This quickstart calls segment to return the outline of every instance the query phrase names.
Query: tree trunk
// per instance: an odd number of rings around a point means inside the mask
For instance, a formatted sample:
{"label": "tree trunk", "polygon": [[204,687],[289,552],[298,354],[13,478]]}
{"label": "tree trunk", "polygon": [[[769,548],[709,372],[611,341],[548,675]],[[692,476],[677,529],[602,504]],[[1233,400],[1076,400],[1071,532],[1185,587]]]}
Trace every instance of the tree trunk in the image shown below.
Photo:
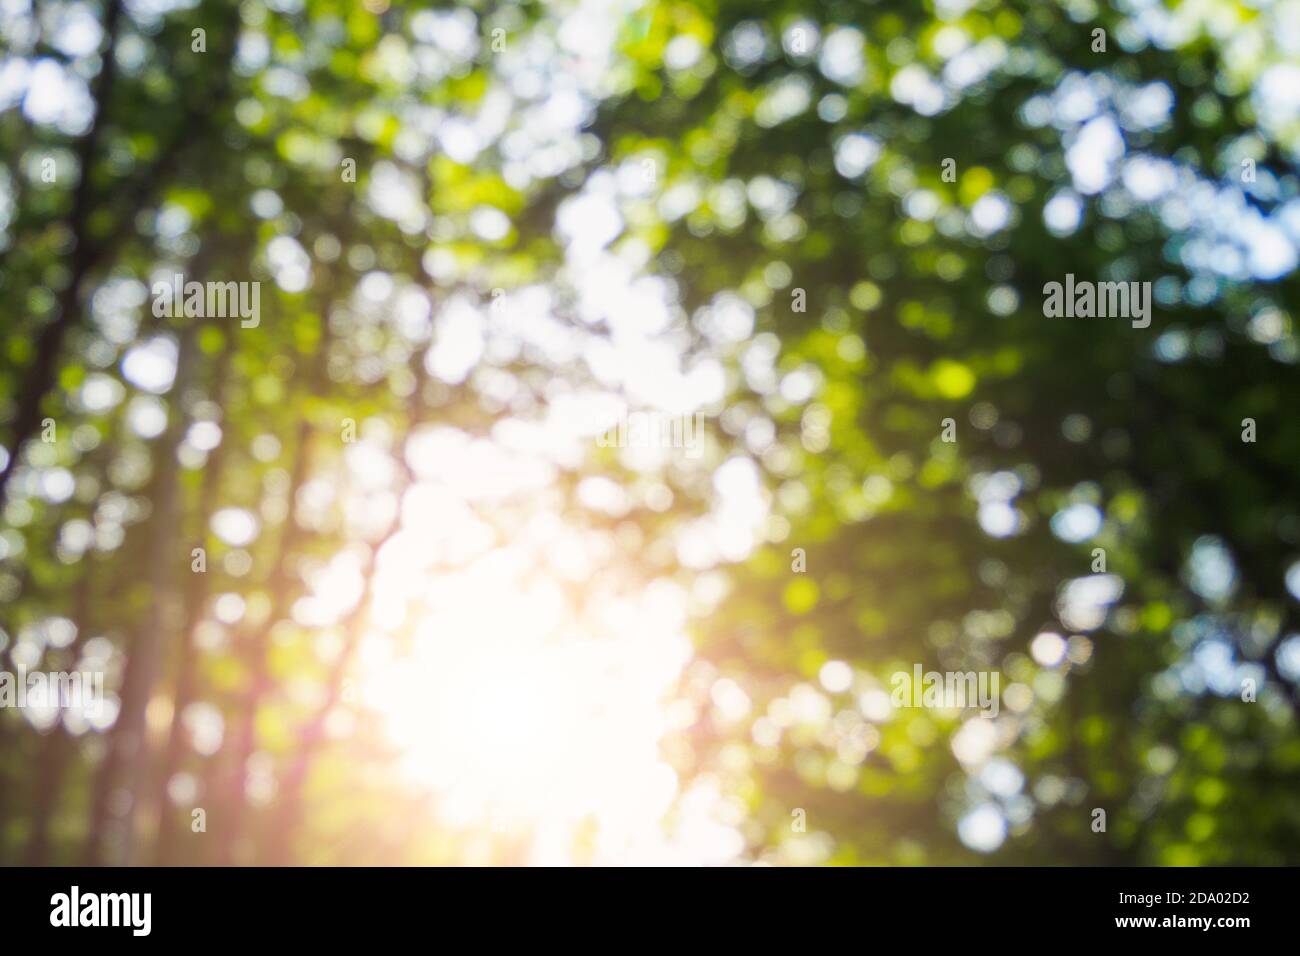
{"label": "tree trunk", "polygon": [[220,809],[224,816],[222,850],[219,858],[222,865],[235,863],[246,810],[246,767],[256,747],[256,716],[262,700],[270,685],[268,645],[272,629],[288,612],[292,604],[290,592],[294,582],[289,567],[305,536],[295,519],[294,503],[309,474],[313,428],[305,418],[299,426],[296,454],[288,492],[289,510],[280,540],[270,581],[272,608],[266,619],[247,640],[245,647],[251,674],[248,688],[239,711],[237,728],[232,745],[232,759]]}
{"label": "tree trunk", "polygon": [[77,152],[80,175],[68,221],[68,227],[74,242],[68,282],[59,293],[56,315],[41,330],[36,339],[35,358],[16,394],[16,411],[11,434],[8,459],[0,469],[0,514],[4,509],[8,481],[26,443],[40,426],[42,400],[54,383],[63,340],[80,315],[82,286],[95,258],[93,244],[86,230],[93,200],[93,174],[98,143],[101,138],[116,72],[115,50],[122,8],[121,0],[109,0],[104,25],[106,40],[103,64],[95,82],[95,114],[90,128],[78,143]]}
{"label": "tree trunk", "polygon": [[[326,696],[301,732],[288,768],[282,776],[271,835],[270,865],[291,866],[292,842],[301,821],[302,791],[325,736],[325,723],[341,697],[342,682],[365,630],[375,578],[378,554],[384,545],[401,529],[400,503],[398,512],[373,548],[361,596],[344,623],[345,645],[330,670],[327,680]],[[428,373],[424,365],[424,352],[417,349],[413,364],[416,383],[408,404],[405,428],[396,444],[406,489],[416,483],[416,477],[405,458],[405,445],[421,423],[421,404]]]}
{"label": "tree trunk", "polygon": [[163,634],[170,624],[177,564],[189,554],[178,549],[177,518],[179,491],[179,465],[176,454],[186,429],[186,416],[181,404],[195,350],[195,329],[191,326],[180,335],[176,376],[171,390],[167,429],[157,447],[148,497],[153,504],[148,554],[151,603],[146,619],[132,642],[123,677],[120,712],[109,736],[109,747],[98,778],[94,796],[86,857],[89,866],[111,861],[129,864],[133,847],[135,815],[138,806],[146,747],[146,709],[153,689]]}
{"label": "tree trunk", "polygon": [[[184,712],[198,693],[198,654],[193,634],[203,616],[209,591],[207,574],[192,573],[186,590],[185,617],[179,637],[180,642],[171,725],[156,779],[157,828],[154,852],[155,865],[172,865],[175,861],[176,839],[179,834],[167,790],[169,782],[184,760],[185,748]],[[226,453],[231,437],[228,433],[212,452],[206,464],[200,496],[200,514],[197,540],[206,542],[210,519],[218,500]],[[214,375],[213,400],[224,409],[224,398],[227,392],[226,383],[233,346],[228,340]],[[228,418],[224,423],[227,430],[232,428]]]}
{"label": "tree trunk", "polygon": [[[60,789],[68,763],[75,751],[75,739],[67,730],[61,718],[47,734],[38,760],[32,792],[30,830],[24,854],[24,865],[41,866],[50,864],[49,828],[59,803]],[[95,568],[93,556],[88,553],[81,558],[86,564],[76,588],[74,613],[76,635],[69,652],[74,668],[93,627],[92,612],[95,605]]]}

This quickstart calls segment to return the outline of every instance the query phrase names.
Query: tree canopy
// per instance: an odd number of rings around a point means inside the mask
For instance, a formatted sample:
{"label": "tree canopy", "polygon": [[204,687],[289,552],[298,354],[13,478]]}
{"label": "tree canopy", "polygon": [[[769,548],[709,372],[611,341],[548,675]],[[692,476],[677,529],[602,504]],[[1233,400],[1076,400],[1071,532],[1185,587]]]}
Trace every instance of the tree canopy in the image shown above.
{"label": "tree canopy", "polygon": [[[5,6],[0,27],[0,671],[101,674],[103,707],[0,706],[0,860],[33,863],[312,863],[1281,864],[1300,848],[1300,443],[1296,271],[1300,234],[1300,91],[1292,2],[1122,3],[577,0],[538,4],[283,0],[188,5],[107,0]],[[908,703],[897,677],[921,672],[994,677],[993,708]],[[1107,288],[1124,315],[1057,315],[1045,305],[1051,285]]]}

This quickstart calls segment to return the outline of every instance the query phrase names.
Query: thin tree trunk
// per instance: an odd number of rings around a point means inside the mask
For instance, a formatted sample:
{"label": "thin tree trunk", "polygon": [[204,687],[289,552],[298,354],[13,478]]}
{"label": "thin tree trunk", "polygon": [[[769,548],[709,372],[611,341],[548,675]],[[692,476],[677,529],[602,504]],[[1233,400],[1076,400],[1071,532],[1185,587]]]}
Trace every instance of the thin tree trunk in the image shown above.
{"label": "thin tree trunk", "polygon": [[59,294],[56,316],[40,330],[36,340],[34,362],[17,391],[15,416],[10,441],[8,458],[0,468],[0,514],[4,510],[8,480],[19,460],[24,446],[40,425],[42,400],[53,384],[64,337],[79,317],[82,285],[93,262],[94,250],[87,229],[93,198],[93,174],[98,144],[103,132],[107,110],[116,74],[116,59],[114,54],[122,10],[122,0],[109,0],[105,18],[104,33],[107,39],[100,72],[95,81],[95,114],[90,128],[78,143],[77,156],[80,175],[68,221],[74,244],[68,281]]}
{"label": "thin tree trunk", "polygon": [[[24,855],[24,865],[31,866],[47,865],[53,861],[49,859],[49,834],[50,824],[58,805],[63,776],[74,749],[75,740],[65,727],[60,713],[59,720],[46,736],[37,765],[32,793],[30,829]],[[88,638],[92,626],[91,611],[94,601],[94,587],[95,573],[93,558],[88,554],[81,559],[87,563],[76,588],[74,616],[77,633],[69,652],[74,666]]]}
{"label": "thin tree trunk", "polygon": [[235,861],[246,812],[246,768],[256,746],[256,716],[262,700],[270,686],[268,645],[273,627],[290,611],[293,580],[289,567],[306,534],[295,520],[295,501],[309,474],[313,431],[311,423],[305,419],[299,425],[296,453],[288,492],[289,510],[281,536],[270,581],[272,608],[266,619],[248,639],[245,646],[251,672],[250,683],[241,705],[232,750],[233,755],[221,809],[224,815],[222,850],[219,858],[222,865],[229,865]]}
{"label": "thin tree trunk", "polygon": [[[50,865],[49,829],[59,803],[63,778],[69,762],[75,751],[75,738],[68,731],[60,714],[60,719],[46,736],[39,757],[32,789],[30,830],[24,854],[25,866]],[[94,628],[93,612],[95,608],[97,571],[93,548],[82,555],[83,570],[75,585],[72,614],[77,633],[69,650],[70,662],[74,668]],[[107,462],[113,453],[110,446],[102,445],[93,452],[89,463],[92,471],[102,479]],[[82,510],[83,518],[93,521],[94,503]]]}
{"label": "thin tree trunk", "polygon": [[94,86],[95,113],[92,126],[76,145],[80,175],[67,225],[74,241],[67,284],[60,292],[55,316],[36,336],[34,360],[16,391],[14,417],[7,449],[10,455],[0,468],[0,516],[6,503],[8,482],[20,459],[23,448],[40,426],[42,401],[54,385],[64,339],[79,322],[85,281],[105,256],[119,248],[137,214],[175,170],[183,152],[207,138],[201,134],[214,128],[211,119],[228,100],[231,90],[232,65],[240,24],[238,4],[230,4],[229,18],[219,33],[225,39],[219,53],[221,67],[216,72],[218,84],[190,104],[178,121],[175,135],[165,144],[156,161],[131,180],[114,187],[112,194],[126,211],[111,233],[96,243],[86,230],[94,201],[93,170],[116,74],[115,52],[122,11],[122,0],[108,0],[104,28],[106,39],[102,67]]}
{"label": "thin tree trunk", "polygon": [[[374,587],[379,551],[401,529],[400,504],[398,512],[372,550],[361,596],[344,621],[345,645],[332,665],[327,680],[326,696],[300,733],[288,770],[282,776],[271,838],[270,864],[280,866],[290,865],[293,838],[301,822],[302,790],[324,738],[326,721],[340,700],[343,681],[365,630]],[[404,477],[404,490],[412,486],[417,480],[405,457],[405,445],[420,423],[420,409],[427,376],[423,361],[424,352],[417,349],[415,363],[415,386],[408,404],[407,423],[397,444],[399,459]]]}
{"label": "thin tree trunk", "polygon": [[[203,616],[209,591],[207,574],[192,573],[185,598],[185,618],[179,637],[180,642],[172,716],[168,737],[158,770],[155,797],[157,809],[157,829],[154,853],[155,865],[170,865],[175,861],[176,839],[179,834],[168,794],[168,784],[183,762],[185,748],[184,712],[198,694],[198,652],[193,635]],[[200,494],[198,536],[206,544],[208,526],[218,498],[230,435],[225,434],[221,443],[212,452],[206,464]],[[214,374],[213,401],[223,408],[233,343],[228,339]],[[228,433],[232,425],[228,418],[223,423]]]}
{"label": "thin tree trunk", "polygon": [[176,453],[187,428],[182,398],[194,358],[196,331],[193,325],[181,332],[176,374],[170,397],[167,430],[157,446],[155,468],[148,495],[153,507],[148,555],[151,603],[145,622],[133,639],[124,671],[120,713],[109,735],[109,746],[95,789],[86,857],[88,865],[99,865],[112,859],[129,864],[133,847],[135,815],[139,800],[141,771],[147,745],[145,717],[156,674],[159,649],[169,622],[177,563],[184,557],[177,548],[177,516],[179,493],[179,465]]}
{"label": "thin tree trunk", "polygon": [[[70,736],[61,721],[44,735],[44,745],[35,757],[37,767],[33,778],[30,829],[22,857],[36,864],[45,863],[47,828],[57,802],[60,783],[69,756],[72,752]],[[74,665],[90,634],[95,555],[89,551],[82,556],[83,568],[74,585],[72,616],[77,634],[69,650]],[[12,796],[20,790],[17,781],[8,781],[4,762],[0,762],[0,859],[5,859],[3,837],[8,812],[14,803]],[[15,746],[11,738],[21,743],[25,722],[7,722],[0,714],[0,754],[13,756]],[[88,456],[89,469],[102,480],[107,461],[112,455],[111,445],[103,444]],[[32,586],[31,562],[23,562],[19,594],[27,596]],[[9,670],[9,651],[14,644],[11,640],[10,647],[0,654],[0,671]],[[93,519],[94,504],[74,512],[87,519]],[[16,629],[10,624],[6,628],[12,635]]]}
{"label": "thin tree trunk", "polygon": [[[251,673],[250,682],[238,714],[238,723],[232,746],[232,756],[219,807],[224,816],[223,833],[219,861],[223,866],[234,863],[239,850],[247,808],[246,783],[247,764],[256,747],[256,717],[263,698],[271,686],[268,647],[271,631],[291,609],[294,583],[290,565],[307,534],[296,521],[295,511],[298,494],[310,475],[311,452],[314,430],[310,421],[305,418],[299,424],[296,449],[288,491],[289,508],[269,582],[272,606],[267,618],[244,643]],[[332,287],[324,281],[320,292],[322,333],[313,365],[306,382],[307,393],[315,394],[324,381],[330,344],[329,315]]]}

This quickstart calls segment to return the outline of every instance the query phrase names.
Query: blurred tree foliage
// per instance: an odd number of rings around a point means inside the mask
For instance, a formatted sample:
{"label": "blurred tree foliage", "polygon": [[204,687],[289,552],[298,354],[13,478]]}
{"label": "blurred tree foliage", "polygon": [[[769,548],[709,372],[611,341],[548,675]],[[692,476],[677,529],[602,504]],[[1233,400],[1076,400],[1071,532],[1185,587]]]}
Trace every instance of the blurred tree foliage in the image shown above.
{"label": "blurred tree foliage", "polygon": [[[734,776],[761,828],[751,835],[760,847],[791,842],[791,808],[802,807],[838,863],[969,861],[955,824],[973,810],[971,843],[998,846],[997,818],[1014,833],[993,859],[1016,863],[1277,864],[1293,858],[1300,834],[1294,645],[1297,560],[1300,428],[1285,410],[1296,402],[1293,254],[1284,268],[1245,267],[1225,215],[1246,217],[1255,237],[1296,211],[1296,125],[1270,116],[1258,82],[1268,68],[1295,63],[1269,36],[1280,13],[1221,3],[1210,14],[1142,9],[1172,21],[1153,43],[1124,11],[1083,3],[885,4],[656,4],[627,53],[641,68],[623,96],[605,101],[597,127],[617,158],[654,150],[668,162],[665,189],[696,188],[705,199],[669,223],[647,212],[645,232],[693,308],[738,289],[757,310],[757,333],[779,339],[781,371],[812,370],[821,387],[812,406],[791,403],[761,375],[738,376],[732,432],[742,438],[750,420],[771,417],[781,438],[761,455],[789,515],[789,536],[745,566],[726,610],[702,630],[704,654],[754,693],[761,722],[736,736],[750,750]],[[817,675],[827,660],[844,660],[887,683],[896,670],[997,670],[1018,688],[996,731],[921,710],[866,729],[851,692],[817,696]],[[1157,300],[1150,329],[1114,319],[1044,319],[1043,285],[1077,278],[1153,281]],[[1123,133],[1109,177],[1086,193],[1087,123],[1105,116]],[[1068,615],[1100,569],[1123,588],[1105,615]],[[1069,637],[1068,658],[1045,667],[1027,652],[1040,631]],[[1141,162],[1162,163],[1175,183],[1152,197],[1137,182]],[[1070,505],[1103,518],[1094,534],[1069,532]],[[1049,230],[1051,202],[1077,206],[1078,222]],[[1218,191],[1209,241],[1194,209]],[[793,548],[807,550],[807,575],[791,573]],[[1106,834],[1091,831],[1093,807],[1108,811]],[[1243,443],[1244,418],[1258,423],[1257,441]],[[1242,702],[1244,680],[1258,685],[1258,702]],[[1145,97],[1164,107],[1142,117]],[[949,418],[958,440],[941,440]]]}
{"label": "blurred tree foliage", "polygon": [[[364,626],[368,592],[339,629],[344,653],[327,658],[291,612],[307,571],[361,540],[367,564],[394,529],[365,527],[334,501],[318,521],[292,515],[317,478],[344,484],[339,422],[386,422],[391,446],[432,420],[484,435],[499,414],[476,389],[431,378],[424,360],[432,330],[390,307],[406,289],[434,303],[542,282],[566,288],[556,211],[599,171],[655,164],[655,188],[622,202],[623,244],[641,243],[677,288],[691,354],[722,356],[729,389],[712,436],[719,454],[752,454],[772,488],[771,541],[735,570],[723,605],[697,628],[700,675],[734,679],[753,703],[746,720],[709,712],[669,748],[683,776],[712,776],[745,803],[751,853],[785,863],[1281,864],[1300,848],[1296,636],[1300,537],[1294,264],[1271,270],[1248,234],[1296,236],[1298,127],[1260,93],[1266,72],[1288,58],[1275,39],[1280,11],[1221,2],[1198,14],[1079,3],[668,2],[628,7],[606,93],[576,151],[545,177],[512,176],[502,148],[459,161],[437,146],[440,125],[482,111],[501,82],[491,36],[553,35],[557,21],[537,4],[212,3],[164,12],[110,0],[6,14],[0,76],[75,70],[93,109],[40,119],[6,99],[0,113],[0,251],[1,669],[10,669],[25,633],[48,670],[107,652],[122,707],[110,730],[76,734],[0,709],[0,860],[34,862],[456,862],[461,838],[411,824],[421,811],[371,757],[385,746],[366,722],[343,743],[325,733]],[[263,280],[262,321],[255,335],[226,320],[155,317],[137,290],[169,274]],[[892,673],[925,670],[999,670],[1005,696],[999,719],[924,710],[877,716]],[[1154,321],[1043,318],[1043,285],[1078,278],[1154,282]],[[175,346],[175,379],[152,396],[119,369],[125,354],[156,337]],[[220,840],[195,845],[166,785],[181,770],[199,778]],[[266,519],[238,575],[210,528],[214,513],[234,506]],[[710,499],[708,482],[678,470],[672,511],[638,514],[649,536],[666,536]],[[198,700],[220,708],[227,734],[219,754],[194,753],[181,713]],[[248,612],[219,639],[200,641],[219,594],[238,594]],[[544,406],[553,369],[525,353],[507,364]],[[754,313],[754,333],[736,342],[711,331],[722,309]],[[74,5],[100,25],[93,50],[63,41]],[[505,236],[487,240],[466,225],[482,205],[510,216]],[[250,804],[246,782],[270,754],[275,798]],[[362,285],[378,272],[394,285],[386,308],[366,309]],[[855,669],[850,690],[818,685],[832,660]],[[140,400],[165,412],[147,435],[130,422]],[[220,443],[196,452],[191,427],[219,421]],[[52,614],[76,625],[70,643],[44,632]],[[208,549],[209,574],[186,573],[196,546]],[[470,59],[454,56],[460,28],[478,40]],[[415,213],[382,201],[404,191],[420,198]],[[73,479],[68,494],[50,492],[54,472]],[[1107,810],[1107,832],[1092,832],[1093,808]],[[87,402],[88,381],[117,400]]]}

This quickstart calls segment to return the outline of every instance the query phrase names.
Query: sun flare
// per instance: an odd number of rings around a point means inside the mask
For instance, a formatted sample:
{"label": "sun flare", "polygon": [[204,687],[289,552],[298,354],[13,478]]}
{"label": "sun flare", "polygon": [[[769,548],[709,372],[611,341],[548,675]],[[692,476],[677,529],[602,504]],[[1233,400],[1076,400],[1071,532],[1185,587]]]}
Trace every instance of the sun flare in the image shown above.
{"label": "sun flare", "polygon": [[[378,554],[370,623],[355,666],[359,703],[381,719],[385,735],[399,752],[401,774],[410,786],[429,793],[440,824],[462,831],[502,833],[526,839],[535,862],[569,862],[580,834],[589,838],[593,860],[725,859],[740,845],[734,830],[713,821],[718,806],[698,796],[690,802],[689,847],[667,832],[665,823],[684,787],[662,753],[664,738],[680,728],[674,698],[693,651],[686,630],[689,594],[670,579],[641,581],[633,566],[619,566],[606,532],[571,525],[560,516],[553,489],[541,494],[506,450],[487,442],[453,456],[444,454],[448,443],[461,446],[470,439],[441,428],[410,443],[406,453],[417,480],[402,496],[400,530],[389,538]],[[351,601],[351,566],[341,555],[321,578],[317,601]],[[384,455],[373,446],[352,456],[359,487],[394,473]],[[511,488],[490,479],[504,473],[516,476]]]}

